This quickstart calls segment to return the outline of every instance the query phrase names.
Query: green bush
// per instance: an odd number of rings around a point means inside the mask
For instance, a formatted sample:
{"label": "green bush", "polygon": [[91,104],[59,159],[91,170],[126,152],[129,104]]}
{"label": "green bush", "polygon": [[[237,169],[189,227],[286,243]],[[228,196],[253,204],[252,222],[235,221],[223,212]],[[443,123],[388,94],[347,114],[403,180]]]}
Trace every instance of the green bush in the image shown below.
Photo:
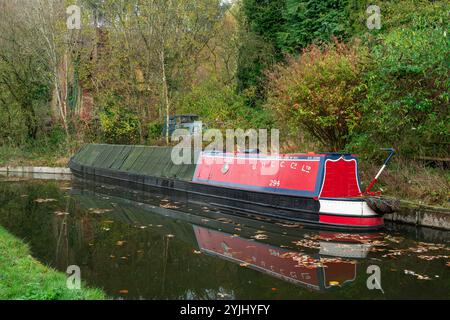
{"label": "green bush", "polygon": [[448,39],[448,4],[446,11],[443,2],[431,3],[423,1],[414,1],[407,0],[391,6],[384,17],[385,25],[392,27],[385,32],[378,34],[374,45],[371,50],[371,69],[364,75],[368,86],[367,97],[363,105],[363,116],[360,128],[352,137],[350,147],[370,155],[381,146],[393,146],[404,155],[409,157],[417,155],[442,156],[448,155],[450,137],[448,55],[449,50]]}
{"label": "green bush", "polygon": [[360,108],[365,96],[365,85],[362,80],[362,75],[364,71],[365,59],[364,51],[355,44],[349,46],[337,41],[322,48],[314,45],[305,50],[299,58],[292,57],[286,65],[280,65],[269,76],[271,86],[266,106],[274,115],[280,128],[298,141],[303,137],[305,132],[315,139],[324,147],[331,151],[338,151],[344,148],[348,140],[349,135],[360,121]]}
{"label": "green bush", "polygon": [[346,10],[348,5],[348,0],[286,0],[286,7],[283,11],[283,16],[285,19],[285,23],[282,29],[278,33],[277,41],[284,52],[295,53],[313,43],[329,42],[333,37],[337,37],[342,40],[348,37],[348,11]]}
{"label": "green bush", "polygon": [[148,139],[151,141],[149,142],[162,138],[162,134],[164,126],[164,124],[159,122],[155,122],[148,125]]}
{"label": "green bush", "polygon": [[121,105],[121,99],[116,97],[117,98],[107,100],[106,106],[105,106],[100,114],[100,121],[103,134],[103,142],[114,144],[138,144],[140,139],[139,128],[140,125],[138,117],[135,113]]}
{"label": "green bush", "polygon": [[235,88],[230,85],[226,85],[214,79],[210,79],[199,84],[189,93],[178,97],[177,101],[178,111],[183,113],[196,114],[200,116],[200,118],[208,128],[229,129],[240,128],[245,129],[256,128],[254,129],[270,127],[271,123],[265,110],[247,106],[245,96],[236,93]]}

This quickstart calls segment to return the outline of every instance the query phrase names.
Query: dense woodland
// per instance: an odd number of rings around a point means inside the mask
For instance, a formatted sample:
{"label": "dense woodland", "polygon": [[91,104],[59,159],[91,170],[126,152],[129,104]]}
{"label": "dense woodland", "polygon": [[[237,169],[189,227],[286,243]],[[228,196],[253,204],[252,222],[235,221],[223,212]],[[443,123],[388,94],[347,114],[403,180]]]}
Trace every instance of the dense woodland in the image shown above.
{"label": "dense woodland", "polygon": [[[0,0],[0,160],[7,161],[28,154],[38,154],[66,156],[84,143],[93,142],[139,144],[166,144],[161,132],[167,115],[184,113],[198,114],[208,128],[280,128],[283,151],[354,151],[375,163],[380,160],[379,147],[395,147],[399,152],[399,163],[408,163],[404,179],[410,179],[413,164],[421,157],[449,158],[449,2],[439,0],[239,0],[233,1],[199,0]],[[81,29],[68,30],[66,8],[72,4],[80,5],[82,15]],[[448,170],[435,175],[441,178],[428,183],[440,189],[434,198],[443,199],[448,191]],[[366,24],[372,13],[366,11],[369,5],[379,5],[381,29],[369,29]],[[422,180],[419,187],[427,188]]]}

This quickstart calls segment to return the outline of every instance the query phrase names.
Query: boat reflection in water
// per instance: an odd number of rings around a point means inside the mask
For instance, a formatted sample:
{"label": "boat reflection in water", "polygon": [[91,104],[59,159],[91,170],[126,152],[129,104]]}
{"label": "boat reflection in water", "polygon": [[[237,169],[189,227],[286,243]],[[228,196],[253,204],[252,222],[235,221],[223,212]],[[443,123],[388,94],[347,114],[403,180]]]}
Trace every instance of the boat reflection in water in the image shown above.
{"label": "boat reflection in water", "polygon": [[[148,224],[151,217],[161,216],[168,220],[163,224],[170,229],[171,224],[179,229],[171,230],[178,240],[191,244],[194,238],[197,243],[192,245],[208,255],[236,263],[290,283],[318,291],[323,291],[333,287],[341,287],[356,280],[358,259],[366,258],[370,249],[370,242],[382,236],[378,233],[359,234],[355,233],[339,233],[309,229],[297,224],[285,224],[278,222],[228,214],[221,209],[210,207],[189,205],[184,207],[175,199],[156,197],[147,193],[130,192],[125,189],[112,188],[104,186],[88,187],[84,184],[81,188],[74,189],[74,193],[102,198],[114,202],[114,211],[108,214],[113,219],[133,224]],[[186,231],[180,232],[178,221],[186,223]],[[185,235],[193,230],[195,237]]]}
{"label": "boat reflection in water", "polygon": [[[231,261],[294,284],[318,290],[325,290],[332,287],[342,286],[355,280],[357,273],[357,261],[340,258],[365,258],[370,248],[368,244],[350,243],[352,236],[346,238],[339,234],[328,233],[322,236],[319,234],[318,239],[322,238],[327,241],[319,241],[319,251],[310,255],[231,235],[226,233],[197,226],[193,227],[200,249],[205,253]],[[347,243],[334,242],[334,240],[347,241]]]}

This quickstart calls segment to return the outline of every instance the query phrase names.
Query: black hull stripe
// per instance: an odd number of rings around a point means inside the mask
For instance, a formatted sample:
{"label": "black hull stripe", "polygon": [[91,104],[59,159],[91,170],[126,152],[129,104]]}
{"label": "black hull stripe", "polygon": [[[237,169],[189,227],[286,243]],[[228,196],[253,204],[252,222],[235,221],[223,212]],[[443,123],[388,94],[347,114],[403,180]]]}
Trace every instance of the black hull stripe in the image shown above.
{"label": "black hull stripe", "polygon": [[145,191],[154,191],[154,189],[163,189],[178,192],[184,194],[185,202],[190,202],[208,204],[226,209],[257,216],[266,217],[299,222],[307,224],[311,224],[328,229],[332,229],[379,230],[379,226],[374,227],[358,226],[346,226],[323,223],[319,222],[319,218],[320,202],[312,198],[258,192],[221,187],[187,181],[159,177],[155,177],[132,173],[92,167],[81,165],[71,160],[69,166],[75,177],[89,180],[115,184]]}

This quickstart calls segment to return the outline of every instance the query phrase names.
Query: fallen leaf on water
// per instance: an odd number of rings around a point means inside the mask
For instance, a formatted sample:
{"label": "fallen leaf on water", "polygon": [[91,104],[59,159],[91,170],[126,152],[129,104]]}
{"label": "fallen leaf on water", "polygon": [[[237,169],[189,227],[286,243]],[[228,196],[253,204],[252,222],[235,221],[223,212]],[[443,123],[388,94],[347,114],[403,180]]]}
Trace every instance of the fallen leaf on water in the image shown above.
{"label": "fallen leaf on water", "polygon": [[249,263],[241,263],[240,265],[241,267],[245,267],[249,266]]}
{"label": "fallen leaf on water", "polygon": [[295,241],[291,242],[297,246],[305,247],[307,248],[320,249],[320,243],[306,239],[302,239],[304,240]]}
{"label": "fallen leaf on water", "polygon": [[108,209],[92,208],[91,207],[88,211],[95,214],[101,214],[113,211],[114,210]]}
{"label": "fallen leaf on water", "polygon": [[293,228],[300,228],[303,227],[299,224],[294,224],[296,223],[291,224],[277,223],[274,224],[278,225],[282,227]]}
{"label": "fallen leaf on water", "polygon": [[293,259],[291,258],[295,257],[299,256],[299,253],[295,252],[287,252],[282,254],[281,253],[280,258],[287,259]]}
{"label": "fallen leaf on water", "polygon": [[58,200],[54,199],[35,199],[37,200],[33,200],[38,203],[44,203],[55,202]]}
{"label": "fallen leaf on water", "polygon": [[117,241],[116,244],[118,246],[122,246],[127,242],[123,240],[121,241]]}
{"label": "fallen leaf on water", "polygon": [[275,288],[271,288],[271,291],[275,292],[276,291],[279,289]]}
{"label": "fallen leaf on water", "polygon": [[55,210],[55,214],[58,216],[70,215],[69,214],[68,212],[56,211]]}
{"label": "fallen leaf on water", "polygon": [[119,294],[127,294],[130,292],[127,290],[121,290],[120,289]]}
{"label": "fallen leaf on water", "polygon": [[398,256],[401,256],[402,255],[404,251],[400,249],[396,250],[389,250],[389,253],[386,254],[381,257],[385,258],[387,257],[394,258]]}
{"label": "fallen leaf on water", "polygon": [[179,208],[178,206],[169,204],[160,204],[161,209],[162,208],[171,209],[175,209]]}
{"label": "fallen leaf on water", "polygon": [[404,272],[405,274],[414,276],[419,280],[431,280],[431,278],[430,277],[426,275],[422,275],[418,274],[413,271],[409,270],[404,270]]}
{"label": "fallen leaf on water", "polygon": [[263,240],[268,239],[268,236],[264,234],[258,234],[251,237],[252,238],[253,238],[257,240]]}
{"label": "fallen leaf on water", "polygon": [[174,238],[175,236],[176,235],[168,234],[165,236],[168,238]]}
{"label": "fallen leaf on water", "polygon": [[396,237],[388,235],[386,235],[385,238],[387,240],[398,244],[399,243],[403,241],[405,239],[401,237]]}
{"label": "fallen leaf on water", "polygon": [[192,252],[195,254],[201,254],[201,251],[195,250]]}

